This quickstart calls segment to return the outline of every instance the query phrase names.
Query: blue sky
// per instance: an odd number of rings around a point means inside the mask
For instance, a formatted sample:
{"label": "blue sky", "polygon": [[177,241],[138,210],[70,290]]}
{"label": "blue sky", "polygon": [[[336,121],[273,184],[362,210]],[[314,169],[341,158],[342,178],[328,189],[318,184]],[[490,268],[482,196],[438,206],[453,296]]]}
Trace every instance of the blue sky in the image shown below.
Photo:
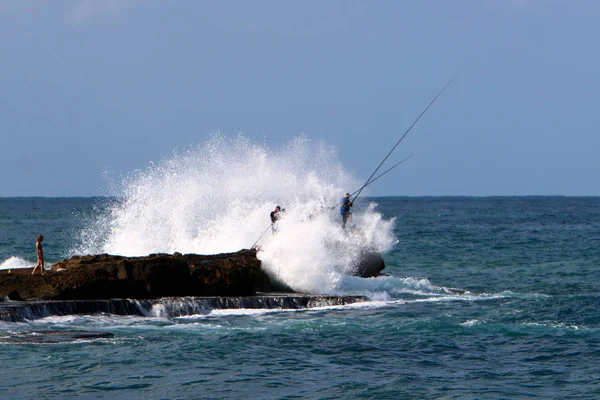
{"label": "blue sky", "polygon": [[462,73],[399,146],[390,162],[414,153],[413,158],[372,186],[371,195],[600,195],[599,183],[600,72],[600,2],[593,0],[553,0],[287,1],[237,1],[79,0],[37,1],[0,1],[0,196],[88,196],[105,194],[103,171],[127,172],[143,167],[178,148],[196,144],[216,130],[232,136],[239,131],[278,145],[302,133],[335,146],[345,167],[361,180],[368,176],[433,97],[458,70]]}

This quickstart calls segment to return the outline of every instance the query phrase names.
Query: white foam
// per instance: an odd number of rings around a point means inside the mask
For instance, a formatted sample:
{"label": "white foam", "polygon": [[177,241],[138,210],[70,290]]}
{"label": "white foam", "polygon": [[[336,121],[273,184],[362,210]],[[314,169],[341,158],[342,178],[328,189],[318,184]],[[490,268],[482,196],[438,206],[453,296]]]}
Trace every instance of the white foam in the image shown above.
{"label": "white foam", "polygon": [[580,330],[581,328],[580,326],[564,323],[543,323],[534,322],[530,322],[526,323],[520,324],[524,326],[543,327],[559,329],[563,329]]}
{"label": "white foam", "polygon": [[211,310],[206,314],[195,314],[177,317],[173,319],[178,320],[191,320],[204,319],[212,317],[235,316],[247,316],[260,315],[284,312],[299,311],[295,309],[251,309],[242,308],[238,309],[215,309]]}
{"label": "white foam", "polygon": [[129,315],[120,315],[101,313],[86,315],[53,315],[42,318],[29,321],[29,323],[36,325],[59,327],[86,326],[97,327],[131,328],[136,329],[145,327],[149,329],[158,324],[159,326],[173,323],[166,318],[156,317],[145,317]]}
{"label": "white foam", "polygon": [[409,300],[405,301],[408,303],[411,302],[419,303],[420,302],[439,302],[472,301],[480,301],[493,300],[505,298],[505,296],[498,294],[480,294],[476,295],[470,294],[458,294],[456,295],[448,295],[437,297],[430,297],[421,299]]}
{"label": "white foam", "polygon": [[481,320],[473,319],[472,320],[468,320],[460,324],[461,326],[470,327],[482,324]]}
{"label": "white foam", "polygon": [[172,318],[175,320],[182,321],[204,320],[213,317],[240,316],[257,316],[281,313],[300,313],[320,311],[338,310],[347,309],[374,309],[396,305],[405,303],[403,300],[394,300],[392,301],[367,301],[341,305],[334,305],[296,309],[287,309],[283,308],[279,309],[229,309],[215,309],[206,314],[196,314]]}
{"label": "white foam", "polygon": [[[354,210],[354,224],[361,228],[353,233],[341,230],[338,203],[344,192],[358,188],[359,184],[346,173],[337,159],[336,150],[322,143],[314,143],[305,137],[300,137],[279,148],[272,148],[242,136],[230,139],[218,134],[198,146],[173,155],[123,179],[123,200],[98,217],[81,235],[81,245],[71,251],[78,254],[107,253],[134,256],[160,252],[214,254],[250,248],[266,230],[259,243],[258,257],[262,260],[264,269],[275,278],[297,291],[313,293],[331,293],[340,289],[340,279],[349,272],[362,250],[387,251],[395,242],[392,232],[394,221],[384,221],[374,205],[359,201]],[[270,223],[269,214],[277,204],[287,210],[279,223],[279,233],[274,236],[268,228]]]}
{"label": "white foam", "polygon": [[0,270],[18,269],[27,268],[31,268],[35,266],[35,263],[30,262],[21,258],[14,256],[12,256],[0,264]]}
{"label": "white foam", "polygon": [[372,300],[389,301],[406,294],[421,296],[425,296],[434,298],[444,296],[448,294],[445,288],[433,285],[427,279],[410,277],[402,278],[391,276],[383,276],[366,279],[348,275],[344,275],[339,280],[333,294],[356,295],[365,296]]}

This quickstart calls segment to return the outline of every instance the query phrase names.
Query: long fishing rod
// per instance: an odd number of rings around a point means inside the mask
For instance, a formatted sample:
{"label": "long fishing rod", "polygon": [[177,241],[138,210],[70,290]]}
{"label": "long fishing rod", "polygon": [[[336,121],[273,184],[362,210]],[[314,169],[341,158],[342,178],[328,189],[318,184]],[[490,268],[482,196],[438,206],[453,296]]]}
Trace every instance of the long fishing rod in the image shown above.
{"label": "long fishing rod", "polygon": [[260,236],[252,246],[251,249],[255,249],[256,246],[260,240],[269,229],[270,228],[273,226],[273,223],[271,223]]}
{"label": "long fishing rod", "polygon": [[[412,155],[406,158],[400,162],[396,164],[384,172],[373,179],[373,177],[378,171],[391,154],[395,149],[412,129],[421,118],[452,82],[458,75],[459,73],[457,72],[440,91],[409,127],[398,141],[382,161],[360,189],[358,189],[356,196],[351,200],[352,202],[356,200],[360,194],[368,185],[388,172],[412,156]],[[250,249],[254,249],[259,241],[273,224],[272,222],[260,236]],[[333,207],[334,209],[337,205]]]}
{"label": "long fishing rod", "polygon": [[[407,157],[386,170],[380,174],[376,177],[367,182],[367,183],[357,190],[350,194],[350,196],[352,196],[368,186],[401,164],[413,156],[413,154],[412,154]],[[330,208],[332,210],[338,206],[340,204],[337,204]]]}
{"label": "long fishing rod", "polygon": [[364,188],[368,184],[371,179],[377,172],[395,149],[412,129],[421,118],[428,110],[439,97],[458,75],[459,73],[458,71],[440,91],[433,99],[429,104],[415,120],[405,132],[379,165],[372,174],[367,180],[365,185],[361,188],[356,196],[351,200],[352,202],[356,200]]}

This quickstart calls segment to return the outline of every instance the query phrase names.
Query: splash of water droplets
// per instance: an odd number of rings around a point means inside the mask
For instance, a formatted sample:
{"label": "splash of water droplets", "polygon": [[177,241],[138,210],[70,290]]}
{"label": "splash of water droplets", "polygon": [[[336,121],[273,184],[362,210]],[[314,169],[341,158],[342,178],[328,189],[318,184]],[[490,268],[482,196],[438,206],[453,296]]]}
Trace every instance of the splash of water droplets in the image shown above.
{"label": "splash of water droplets", "polygon": [[[355,210],[354,223],[360,227],[360,234],[341,230],[339,210],[335,206],[343,193],[359,185],[342,167],[333,148],[301,136],[278,148],[271,148],[241,135],[231,139],[217,133],[196,146],[180,152],[133,173],[123,179],[123,193],[81,233],[81,244],[71,252],[79,254],[109,253],[130,256],[137,256],[160,252],[215,254],[249,248],[266,231],[260,241],[259,257],[265,270],[275,279],[298,291],[324,293],[335,291],[342,275],[347,273],[362,250],[386,251],[394,242],[392,231],[394,221],[383,220],[372,203]],[[286,208],[285,216],[280,220],[277,236],[269,231],[269,214],[276,204]]]}

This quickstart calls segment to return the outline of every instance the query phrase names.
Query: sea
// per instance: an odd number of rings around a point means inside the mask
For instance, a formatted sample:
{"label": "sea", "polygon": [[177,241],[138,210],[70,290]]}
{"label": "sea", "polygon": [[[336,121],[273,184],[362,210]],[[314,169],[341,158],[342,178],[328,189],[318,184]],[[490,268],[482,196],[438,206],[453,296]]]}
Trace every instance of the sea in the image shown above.
{"label": "sea", "polygon": [[[161,309],[147,315],[53,315],[16,322],[0,322],[0,399],[548,399],[600,399],[600,197],[359,197],[354,204],[352,225],[343,231],[336,202],[355,181],[337,162],[331,148],[302,139],[272,152],[261,143],[219,138],[171,156],[121,179],[120,195],[89,198],[0,198],[0,269],[26,268],[35,265],[35,238],[43,233],[47,266],[72,255],[104,253],[134,255],[174,251],[212,254],[249,248],[258,240],[259,256],[268,275],[299,292],[317,295],[364,296],[364,300],[353,304],[297,309],[208,309],[196,314],[174,315]],[[355,247],[379,250],[386,262],[385,275],[374,278],[358,278],[346,269],[356,255]],[[11,340],[50,331],[111,332],[113,337],[59,341]],[[269,213],[278,204],[287,210],[276,236],[269,229]],[[348,251],[331,250],[330,239],[344,242]]]}

